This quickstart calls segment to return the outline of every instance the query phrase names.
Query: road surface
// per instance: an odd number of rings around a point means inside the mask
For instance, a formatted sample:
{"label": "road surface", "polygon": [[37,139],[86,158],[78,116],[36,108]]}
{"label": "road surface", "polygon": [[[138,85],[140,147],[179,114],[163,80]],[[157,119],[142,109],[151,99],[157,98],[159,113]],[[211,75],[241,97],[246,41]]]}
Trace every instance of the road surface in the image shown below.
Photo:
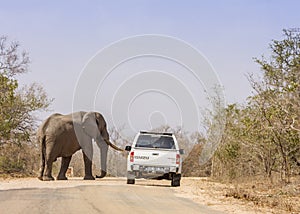
{"label": "road surface", "polygon": [[45,214],[60,213],[82,213],[86,214],[101,213],[128,213],[133,214],[137,213],[141,214],[152,213],[170,213],[174,214],[181,213],[200,213],[215,214],[220,213],[206,206],[194,203],[192,200],[178,196],[170,185],[168,181],[159,181],[151,182],[143,180],[137,181],[135,185],[127,185],[125,179],[105,179],[93,181],[84,181],[80,179],[75,179],[67,181],[61,181],[43,182],[33,178],[32,179],[22,180],[18,182],[0,182],[0,213],[3,214],[9,213],[20,214],[28,213],[32,214],[41,213]]}

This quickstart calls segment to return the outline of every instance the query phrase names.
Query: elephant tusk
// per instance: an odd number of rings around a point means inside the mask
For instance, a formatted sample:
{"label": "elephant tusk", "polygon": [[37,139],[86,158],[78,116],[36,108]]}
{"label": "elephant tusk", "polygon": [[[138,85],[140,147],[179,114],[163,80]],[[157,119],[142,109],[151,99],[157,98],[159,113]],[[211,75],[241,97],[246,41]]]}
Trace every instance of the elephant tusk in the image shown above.
{"label": "elephant tusk", "polygon": [[105,141],[107,145],[111,146],[113,148],[118,151],[124,152],[125,150],[118,147],[109,141],[110,140],[104,139],[104,141]]}

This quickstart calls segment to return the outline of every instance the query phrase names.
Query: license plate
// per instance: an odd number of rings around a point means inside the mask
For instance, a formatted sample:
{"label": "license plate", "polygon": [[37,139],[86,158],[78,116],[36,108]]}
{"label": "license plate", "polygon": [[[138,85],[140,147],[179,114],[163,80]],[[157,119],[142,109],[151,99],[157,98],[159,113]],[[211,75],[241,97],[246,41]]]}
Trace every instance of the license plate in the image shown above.
{"label": "license plate", "polygon": [[148,167],[148,171],[155,171],[155,168],[153,167]]}

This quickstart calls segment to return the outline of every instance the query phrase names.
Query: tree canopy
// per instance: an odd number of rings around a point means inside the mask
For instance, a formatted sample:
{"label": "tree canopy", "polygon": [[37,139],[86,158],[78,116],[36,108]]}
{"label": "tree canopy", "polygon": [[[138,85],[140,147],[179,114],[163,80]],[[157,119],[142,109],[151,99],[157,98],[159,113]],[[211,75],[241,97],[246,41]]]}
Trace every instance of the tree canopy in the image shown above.
{"label": "tree canopy", "polygon": [[223,135],[221,146],[216,153],[215,160],[219,165],[215,172],[232,178],[246,175],[253,175],[264,174],[271,178],[273,172],[279,172],[282,180],[289,182],[290,177],[294,172],[299,172],[300,156],[300,128],[299,130],[300,121],[300,33],[289,30],[283,30],[284,39],[280,40],[273,40],[270,45],[271,55],[269,59],[265,59],[264,55],[261,59],[255,58],[262,71],[261,77],[255,78],[252,74],[248,77],[253,89],[253,95],[248,98],[247,104],[243,106],[237,104],[229,105],[226,110],[227,114],[227,119],[225,131]]}
{"label": "tree canopy", "polygon": [[30,140],[30,135],[35,127],[35,119],[33,114],[35,111],[47,109],[52,100],[48,98],[46,93],[42,87],[36,83],[20,87],[17,78],[20,75],[28,72],[30,60],[27,52],[23,51],[20,51],[19,43],[15,42],[8,43],[7,37],[0,37],[0,104],[0,145],[11,143],[22,144],[22,143]]}

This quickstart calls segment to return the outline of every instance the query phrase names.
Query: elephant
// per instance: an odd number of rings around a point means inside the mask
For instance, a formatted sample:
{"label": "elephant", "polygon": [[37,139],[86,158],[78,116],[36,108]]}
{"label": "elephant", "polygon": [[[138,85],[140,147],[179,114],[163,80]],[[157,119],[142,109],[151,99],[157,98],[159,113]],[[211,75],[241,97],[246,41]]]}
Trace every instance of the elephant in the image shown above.
{"label": "elephant", "polygon": [[50,181],[55,179],[52,176],[52,163],[57,160],[58,156],[62,158],[61,163],[61,167],[56,180],[67,180],[66,173],[73,154],[78,150],[82,149],[85,171],[84,180],[96,180],[92,173],[93,142],[96,142],[100,149],[101,157],[101,175],[95,178],[102,178],[106,176],[106,167],[108,147],[110,146],[119,151],[124,151],[109,141],[109,135],[104,117],[99,112],[87,112],[81,111],[65,115],[56,113],[47,118],[38,129],[37,134],[37,140],[41,147],[41,165],[38,178],[43,181]]}

